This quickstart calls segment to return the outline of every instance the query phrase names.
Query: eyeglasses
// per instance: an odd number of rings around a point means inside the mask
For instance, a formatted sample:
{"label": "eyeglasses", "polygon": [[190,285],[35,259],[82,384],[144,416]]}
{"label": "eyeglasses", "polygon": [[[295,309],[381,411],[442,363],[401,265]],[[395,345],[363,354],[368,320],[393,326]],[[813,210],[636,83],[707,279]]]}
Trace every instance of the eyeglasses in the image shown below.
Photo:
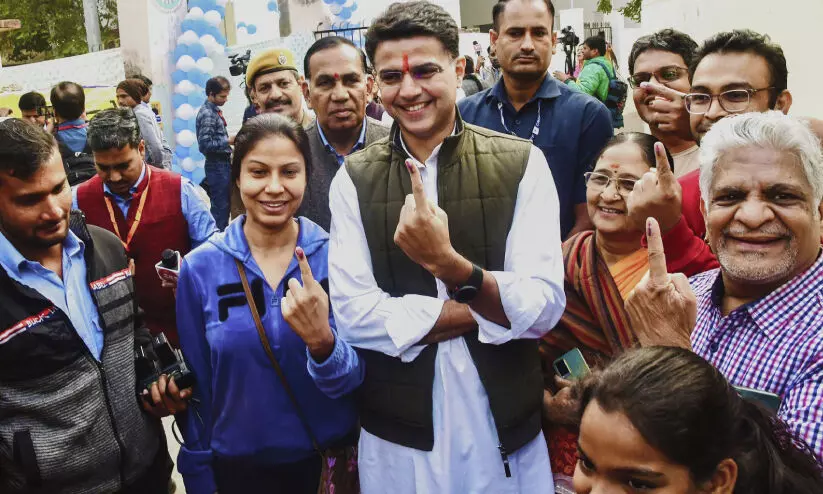
{"label": "eyeglasses", "polygon": [[747,110],[753,95],[761,91],[774,90],[774,86],[765,88],[755,89],[750,88],[744,89],[736,89],[723,92],[719,94],[693,93],[687,94],[684,98],[686,109],[690,114],[696,114],[700,115],[708,112],[714,99],[717,99],[722,109],[729,113],[739,113]]}
{"label": "eyeglasses", "polygon": [[[419,82],[428,81],[445,70],[437,64],[428,63],[419,66],[409,67],[408,72],[414,81]],[[381,86],[390,87],[399,86],[402,82],[406,72],[401,70],[381,70],[378,74],[378,81]]]}
{"label": "eyeglasses", "polygon": [[619,194],[625,196],[632,192],[638,180],[634,179],[614,177],[596,172],[588,172],[583,174],[587,184],[587,186],[597,190],[606,190],[613,181],[617,184],[617,189]]}
{"label": "eyeglasses", "polygon": [[688,70],[686,68],[678,66],[665,66],[651,73],[647,72],[641,72],[633,74],[628,80],[633,88],[639,88],[641,83],[650,81],[652,76],[654,76],[656,80],[662,83],[673,82],[678,80],[687,74]]}

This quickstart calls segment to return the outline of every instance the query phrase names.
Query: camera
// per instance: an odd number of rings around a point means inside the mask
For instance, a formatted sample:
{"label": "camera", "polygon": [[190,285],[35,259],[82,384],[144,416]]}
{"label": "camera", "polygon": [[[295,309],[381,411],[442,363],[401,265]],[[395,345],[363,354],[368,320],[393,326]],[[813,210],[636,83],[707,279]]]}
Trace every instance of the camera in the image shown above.
{"label": "camera", "polygon": [[561,35],[558,39],[559,42],[564,45],[564,51],[573,51],[580,42],[579,38],[576,34],[571,26],[567,26],[561,29]]}
{"label": "camera", "polygon": [[238,76],[243,75],[246,73],[251,56],[251,50],[247,50],[245,54],[242,55],[238,53],[229,57],[230,63],[229,71],[232,76]]}
{"label": "camera", "polygon": [[153,336],[150,344],[135,349],[135,363],[137,383],[138,387],[137,392],[139,397],[144,390],[149,390],[152,384],[158,380],[164,373],[169,379],[173,378],[177,386],[181,390],[192,387],[195,383],[194,375],[188,368],[180,351],[172,348],[165,335],[161,334]]}

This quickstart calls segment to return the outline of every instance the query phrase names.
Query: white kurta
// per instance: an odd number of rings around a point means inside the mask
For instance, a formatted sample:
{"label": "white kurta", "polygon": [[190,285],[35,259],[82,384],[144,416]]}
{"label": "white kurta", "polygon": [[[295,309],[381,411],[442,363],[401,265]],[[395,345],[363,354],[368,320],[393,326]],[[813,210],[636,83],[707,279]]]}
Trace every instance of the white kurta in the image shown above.
{"label": "white kurta", "polygon": [[[511,478],[505,476],[497,434],[486,393],[464,339],[458,338],[438,344],[433,389],[434,446],[432,451],[422,451],[389,442],[362,430],[359,453],[361,487],[364,494],[393,492],[401,494],[450,493],[460,494],[477,493],[511,494],[553,493],[554,489],[545,440],[541,433],[518,451],[509,454]],[[445,285],[437,279],[438,298],[416,295],[392,298],[376,284],[354,184],[344,166],[336,175],[331,185],[330,206],[332,214],[329,262],[331,299],[339,335],[355,346],[380,352],[410,362],[419,355],[424,346],[413,346],[431,330],[439,316],[444,302],[449,299]],[[479,326],[479,338],[482,343],[501,344],[516,338],[538,338],[550,330],[562,316],[565,304],[557,193],[545,157],[539,149],[533,146],[525,172],[519,186],[513,221],[507,240],[503,272],[493,272],[511,329],[504,328],[472,312]],[[437,147],[426,163],[419,166],[428,198],[437,203]]]}

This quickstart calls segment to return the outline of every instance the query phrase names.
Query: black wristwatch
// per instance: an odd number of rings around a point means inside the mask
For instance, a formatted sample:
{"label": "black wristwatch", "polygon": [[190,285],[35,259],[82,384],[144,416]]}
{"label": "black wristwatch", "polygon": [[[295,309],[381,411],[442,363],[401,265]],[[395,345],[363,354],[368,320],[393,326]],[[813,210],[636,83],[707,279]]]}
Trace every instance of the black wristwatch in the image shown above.
{"label": "black wristwatch", "polygon": [[483,280],[483,270],[475,264],[472,264],[472,273],[466,282],[450,291],[451,298],[458,303],[467,304],[472,302],[479,292],[482,286]]}

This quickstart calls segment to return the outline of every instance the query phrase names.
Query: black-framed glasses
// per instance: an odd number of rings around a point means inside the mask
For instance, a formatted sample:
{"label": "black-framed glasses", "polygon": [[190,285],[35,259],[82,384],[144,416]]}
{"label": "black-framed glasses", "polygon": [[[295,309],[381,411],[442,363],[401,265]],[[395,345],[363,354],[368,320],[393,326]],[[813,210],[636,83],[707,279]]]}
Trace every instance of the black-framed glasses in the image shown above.
{"label": "black-framed glasses", "polygon": [[676,81],[687,75],[688,71],[687,68],[674,65],[672,66],[665,66],[653,72],[639,72],[634,74],[628,78],[629,82],[633,88],[639,88],[641,83],[650,81],[653,75],[657,81],[663,83]]}
{"label": "black-framed glasses", "polygon": [[686,109],[690,114],[704,114],[708,112],[714,99],[717,99],[722,109],[729,113],[738,113],[746,111],[748,109],[752,96],[761,91],[766,91],[774,89],[774,86],[757,89],[749,88],[737,89],[725,91],[719,94],[695,93],[688,93],[684,98]]}
{"label": "black-framed glasses", "polygon": [[[438,74],[444,72],[444,68],[436,64],[428,63],[419,66],[409,67],[408,72],[414,81],[418,82],[422,82],[430,80]],[[405,75],[405,71],[401,70],[382,70],[378,72],[378,81],[381,86],[386,86],[391,87],[400,85]]]}
{"label": "black-framed glasses", "polygon": [[618,194],[625,196],[632,192],[638,180],[620,177],[615,177],[596,172],[586,172],[584,176],[587,186],[597,190],[605,190],[614,181],[617,185]]}

